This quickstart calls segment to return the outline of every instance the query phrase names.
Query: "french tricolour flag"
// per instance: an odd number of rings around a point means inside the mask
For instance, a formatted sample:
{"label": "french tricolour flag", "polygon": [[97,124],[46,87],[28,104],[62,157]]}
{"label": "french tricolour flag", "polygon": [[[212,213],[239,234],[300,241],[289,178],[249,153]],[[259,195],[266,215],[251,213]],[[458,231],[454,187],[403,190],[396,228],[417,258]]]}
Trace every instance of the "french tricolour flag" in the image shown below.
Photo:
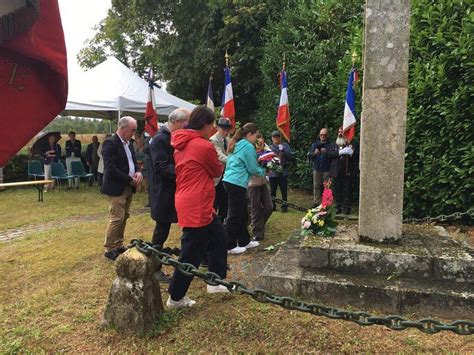
{"label": "french tricolour flag", "polygon": [[355,103],[355,94],[354,87],[358,79],[358,73],[355,69],[351,69],[349,76],[346,94],[345,107],[344,111],[343,126],[343,130],[345,138],[350,142],[355,135],[356,114]]}
{"label": "french tricolour flag", "polygon": [[290,142],[290,117],[288,99],[288,87],[286,71],[284,70],[280,73],[281,87],[281,91],[280,100],[276,122],[277,126],[279,130],[287,141]]}
{"label": "french tricolour flag", "polygon": [[227,66],[224,70],[225,80],[225,88],[222,100],[221,112],[221,116],[229,119],[233,128],[235,125],[235,110],[233,94],[231,78],[230,70]]}

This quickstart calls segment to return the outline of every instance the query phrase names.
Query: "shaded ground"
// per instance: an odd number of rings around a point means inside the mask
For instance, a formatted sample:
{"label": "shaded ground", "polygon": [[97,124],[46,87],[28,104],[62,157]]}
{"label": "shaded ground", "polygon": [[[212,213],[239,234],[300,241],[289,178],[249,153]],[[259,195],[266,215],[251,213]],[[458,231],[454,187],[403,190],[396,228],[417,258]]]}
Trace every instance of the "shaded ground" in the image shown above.
{"label": "shaded ground", "polygon": [[[46,195],[44,204],[36,204],[34,191],[20,190],[0,194],[0,234],[5,235],[7,230],[24,228],[22,238],[0,245],[0,353],[23,352],[56,352],[95,353],[118,352],[137,353],[160,352],[288,352],[474,352],[474,336],[464,337],[446,332],[428,336],[416,330],[397,332],[380,326],[361,327],[351,323],[321,318],[267,304],[260,304],[245,296],[233,295],[206,295],[203,281],[194,280],[188,295],[198,301],[195,307],[182,311],[167,311],[152,333],[145,336],[118,333],[112,329],[100,330],[100,324],[111,283],[115,276],[114,264],[103,259],[102,246],[106,221],[107,201],[93,189],[82,189],[76,192],[63,191]],[[228,258],[232,268],[230,278],[252,284],[273,252],[262,251],[264,247],[285,240],[291,231],[298,227],[301,212],[291,211],[287,214],[275,212],[268,223],[267,238],[260,249]],[[138,237],[149,241],[154,224],[146,212],[133,214],[127,225],[126,236],[128,240]],[[310,197],[292,190],[289,200],[302,205],[310,204]],[[173,226],[169,240],[169,246],[179,246],[179,229]],[[139,212],[145,201],[143,194],[136,196],[132,208]],[[41,224],[48,224],[49,229],[25,231]],[[166,285],[162,285],[163,299],[167,296]]]}

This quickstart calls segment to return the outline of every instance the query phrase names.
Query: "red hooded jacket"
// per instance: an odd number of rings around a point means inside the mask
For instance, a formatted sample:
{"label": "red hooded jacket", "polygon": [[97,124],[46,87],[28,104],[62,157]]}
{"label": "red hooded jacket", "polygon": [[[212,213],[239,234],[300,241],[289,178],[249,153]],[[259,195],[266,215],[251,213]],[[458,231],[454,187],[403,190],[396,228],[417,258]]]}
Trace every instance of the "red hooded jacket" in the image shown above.
{"label": "red hooded jacket", "polygon": [[181,129],[172,133],[171,143],[175,150],[174,153],[176,177],[176,184],[175,203],[178,219],[178,224],[182,227],[202,227],[210,224],[213,218],[213,206],[215,195],[215,189],[213,179],[221,176],[223,172],[223,166],[218,159],[217,153],[212,143],[202,137],[198,131],[185,129]]}

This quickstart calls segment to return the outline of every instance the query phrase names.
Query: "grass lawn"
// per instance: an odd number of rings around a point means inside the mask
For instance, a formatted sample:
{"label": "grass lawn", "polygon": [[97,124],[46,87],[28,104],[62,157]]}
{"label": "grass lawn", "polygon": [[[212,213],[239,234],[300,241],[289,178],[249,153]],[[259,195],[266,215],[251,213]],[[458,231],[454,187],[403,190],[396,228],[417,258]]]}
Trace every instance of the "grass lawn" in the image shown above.
{"label": "grass lawn", "polygon": [[[36,191],[12,189],[0,193],[0,235],[14,228],[23,228],[50,223],[50,229],[27,233],[21,238],[0,245],[0,353],[23,352],[82,352],[95,353],[112,352],[135,353],[158,352],[283,352],[462,352],[466,353],[474,351],[474,336],[462,337],[449,332],[427,335],[415,330],[396,332],[379,326],[365,327],[342,321],[335,321],[293,311],[288,311],[272,305],[260,304],[245,296],[229,294],[206,295],[203,281],[193,280],[189,295],[198,302],[194,308],[178,311],[166,311],[161,321],[150,335],[142,336],[119,333],[112,329],[101,329],[100,324],[111,283],[115,276],[114,264],[105,260],[102,255],[103,235],[107,220],[107,199],[98,193],[97,188],[82,189],[45,193],[45,203],[37,203]],[[128,238],[140,237],[149,241],[154,225],[147,211],[142,211],[147,197],[143,193],[135,196],[132,207],[133,213],[127,226],[126,234]],[[292,210],[289,214],[274,213],[268,224],[266,246],[285,239],[298,225],[302,213]],[[292,190],[289,200],[304,206],[311,205],[311,196]],[[173,225],[169,246],[179,246],[179,229]],[[259,257],[268,252],[255,251],[245,257]],[[167,299],[166,286],[162,286],[163,300]]]}

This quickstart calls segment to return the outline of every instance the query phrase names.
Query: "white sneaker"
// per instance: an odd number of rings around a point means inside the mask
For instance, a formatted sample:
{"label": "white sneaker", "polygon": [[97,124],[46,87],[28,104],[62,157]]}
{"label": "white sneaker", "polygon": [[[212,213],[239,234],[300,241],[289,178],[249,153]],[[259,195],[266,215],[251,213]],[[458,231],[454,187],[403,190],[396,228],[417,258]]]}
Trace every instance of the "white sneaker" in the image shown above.
{"label": "white sneaker", "polygon": [[238,247],[238,246],[230,250],[228,250],[228,254],[235,254],[235,255],[244,253],[246,250],[246,248],[244,247]]}
{"label": "white sneaker", "polygon": [[192,300],[187,297],[186,296],[181,299],[178,301],[173,301],[169,295],[167,302],[166,301],[166,306],[169,308],[177,308],[192,307],[195,303],[196,305],[196,301]]}
{"label": "white sneaker", "polygon": [[251,241],[245,246],[244,247],[244,248],[249,249],[257,247],[260,245],[258,241]]}
{"label": "white sneaker", "polygon": [[220,285],[213,286],[211,285],[207,285],[207,293],[211,294],[216,293],[228,293],[229,291],[226,286]]}

